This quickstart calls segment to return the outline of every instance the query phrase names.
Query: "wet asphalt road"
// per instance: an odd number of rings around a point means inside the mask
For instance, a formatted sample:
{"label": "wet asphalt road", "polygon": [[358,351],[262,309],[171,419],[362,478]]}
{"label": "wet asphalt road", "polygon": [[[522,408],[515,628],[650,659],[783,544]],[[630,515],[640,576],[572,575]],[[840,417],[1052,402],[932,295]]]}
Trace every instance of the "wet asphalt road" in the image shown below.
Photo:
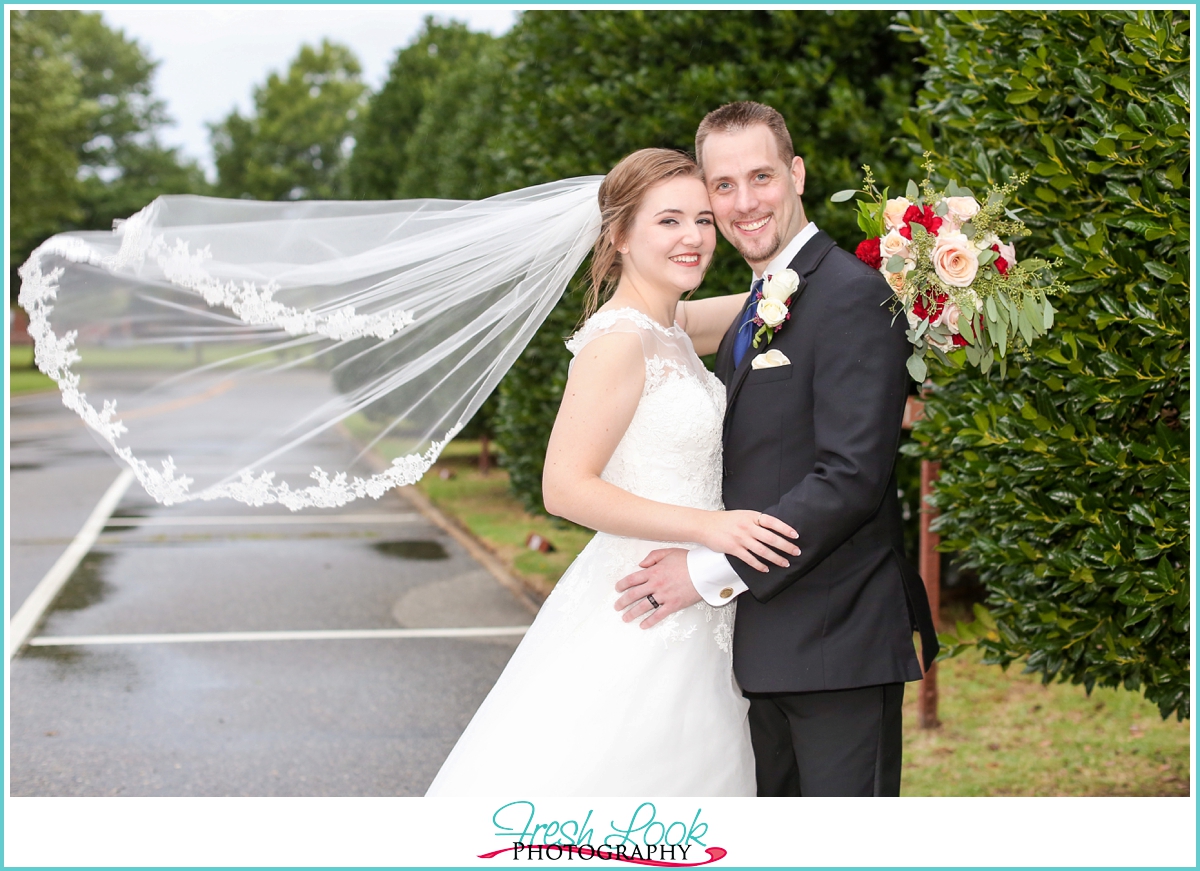
{"label": "wet asphalt road", "polygon": [[[266,640],[25,647],[11,662],[10,793],[15,796],[362,796],[421,795],[519,641],[513,637]],[[529,624],[532,614],[449,537],[419,515],[399,494],[353,503],[341,509],[299,512],[215,502],[166,508],[156,504],[134,482],[92,549],[55,600],[33,637],[162,633],[512,626]],[[13,614],[73,538],[120,469],[70,412],[53,395],[14,399],[11,409],[9,581]],[[349,444],[332,433],[302,459],[328,468],[345,468],[355,454]],[[368,514],[349,523],[318,518]],[[269,514],[272,522],[243,522]]]}

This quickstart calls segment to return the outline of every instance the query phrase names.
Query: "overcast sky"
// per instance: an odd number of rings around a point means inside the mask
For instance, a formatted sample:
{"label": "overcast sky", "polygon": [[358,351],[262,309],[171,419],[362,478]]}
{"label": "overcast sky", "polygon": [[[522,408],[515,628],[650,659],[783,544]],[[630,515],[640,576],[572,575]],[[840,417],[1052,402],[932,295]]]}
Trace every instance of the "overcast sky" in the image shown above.
{"label": "overcast sky", "polygon": [[283,72],[304,43],[317,44],[324,36],[351,47],[362,64],[366,83],[374,90],[381,86],[396,50],[412,41],[426,15],[465,21],[474,29],[500,34],[510,28],[517,13],[509,6],[402,5],[338,6],[300,5],[251,6],[247,5],[159,6],[133,4],[100,8],[107,24],[136,39],[159,65],[154,82],[155,94],[166,101],[168,112],[177,124],[162,130],[161,137],[168,145],[179,145],[211,173],[211,155],[205,123],[222,120],[235,106],[245,113],[251,108],[251,88],[264,82],[271,70]]}

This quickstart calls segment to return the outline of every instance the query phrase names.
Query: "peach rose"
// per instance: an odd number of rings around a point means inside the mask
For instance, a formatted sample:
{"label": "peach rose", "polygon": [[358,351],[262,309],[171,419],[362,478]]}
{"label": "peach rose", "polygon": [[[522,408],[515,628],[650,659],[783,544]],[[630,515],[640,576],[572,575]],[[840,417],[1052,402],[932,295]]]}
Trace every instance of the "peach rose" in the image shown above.
{"label": "peach rose", "polygon": [[1008,263],[1010,268],[1016,264],[1015,247],[1009,243],[998,243],[1000,256],[1004,258]]}
{"label": "peach rose", "polygon": [[896,197],[888,200],[885,206],[884,213],[884,220],[886,229],[891,230],[898,230],[905,226],[903,220],[904,215],[912,203],[904,197]]}
{"label": "peach rose", "polygon": [[933,251],[932,258],[937,276],[946,284],[957,287],[968,287],[975,279],[978,269],[978,252],[965,234],[956,231],[939,235]]}
{"label": "peach rose", "polygon": [[954,230],[959,228],[978,214],[980,207],[974,197],[968,196],[945,197],[944,202],[948,210],[946,218],[954,225]]}
{"label": "peach rose", "polygon": [[903,301],[906,278],[908,272],[915,268],[915,261],[911,259],[906,259],[901,271],[894,273],[889,273],[882,266],[880,270],[895,293]]}
{"label": "peach rose", "polygon": [[933,326],[946,326],[952,334],[959,334],[958,320],[961,315],[960,307],[951,299],[946,301],[939,316],[932,323]]}
{"label": "peach rose", "polygon": [[898,254],[906,259],[910,257],[909,240],[900,234],[898,230],[894,229],[880,240],[880,254],[884,268],[891,256]]}

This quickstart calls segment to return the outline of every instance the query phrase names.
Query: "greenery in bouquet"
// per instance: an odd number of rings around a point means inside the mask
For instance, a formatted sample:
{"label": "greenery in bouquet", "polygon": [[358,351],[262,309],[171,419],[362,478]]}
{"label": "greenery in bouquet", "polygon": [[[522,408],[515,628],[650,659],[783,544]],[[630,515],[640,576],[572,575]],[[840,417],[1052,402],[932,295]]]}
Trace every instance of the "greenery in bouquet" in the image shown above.
{"label": "greenery in bouquet", "polygon": [[934,356],[948,366],[961,367],[965,361],[986,374],[997,360],[1003,377],[1007,352],[1014,348],[1027,354],[1029,346],[1052,327],[1055,309],[1048,298],[1066,289],[1053,275],[1053,264],[1039,257],[1017,260],[1014,239],[1030,234],[1009,203],[1013,193],[1027,178],[1020,174],[1004,185],[990,188],[983,202],[952,178],[941,190],[933,185],[934,165],[928,151],[925,155],[926,178],[919,186],[909,179],[904,196],[889,198],[889,188],[879,192],[869,165],[863,167],[865,179],[861,190],[844,190],[831,196],[833,203],[857,199],[859,228],[869,237],[857,246],[857,257],[882,273],[895,293],[897,316],[902,309],[909,323],[907,336],[914,349],[907,366],[913,379],[923,383],[927,374],[927,357]]}

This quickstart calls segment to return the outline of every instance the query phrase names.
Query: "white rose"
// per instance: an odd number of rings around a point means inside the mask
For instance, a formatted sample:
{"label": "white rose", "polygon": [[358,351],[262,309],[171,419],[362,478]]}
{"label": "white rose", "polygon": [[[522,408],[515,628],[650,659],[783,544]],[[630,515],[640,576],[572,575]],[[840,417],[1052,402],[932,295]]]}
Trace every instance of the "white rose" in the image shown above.
{"label": "white rose", "polygon": [[884,213],[884,219],[885,225],[888,230],[897,230],[905,226],[903,220],[904,215],[912,203],[904,197],[896,197],[888,200],[885,206]]}
{"label": "white rose", "polygon": [[978,252],[967,237],[961,231],[939,235],[932,254],[936,274],[946,284],[957,287],[968,287],[975,279],[978,269]]}
{"label": "white rose", "polygon": [[756,313],[765,325],[772,328],[779,325],[786,319],[788,312],[787,306],[779,299],[764,297],[757,305]]}
{"label": "white rose", "polygon": [[999,242],[999,238],[993,234],[990,233],[979,238],[975,244],[976,248],[980,251],[989,250],[993,245],[997,245]]}
{"label": "white rose", "polygon": [[785,269],[765,280],[762,290],[763,298],[776,300],[783,303],[795,292],[799,284],[799,277],[796,272],[790,269]]}
{"label": "white rose", "polygon": [[944,202],[948,210],[947,218],[955,225],[956,229],[977,215],[980,209],[978,202],[970,196],[945,197]]}
{"label": "white rose", "polygon": [[880,254],[884,268],[891,257],[898,254],[906,259],[910,258],[909,240],[905,239],[897,230],[892,230],[880,240]]}

